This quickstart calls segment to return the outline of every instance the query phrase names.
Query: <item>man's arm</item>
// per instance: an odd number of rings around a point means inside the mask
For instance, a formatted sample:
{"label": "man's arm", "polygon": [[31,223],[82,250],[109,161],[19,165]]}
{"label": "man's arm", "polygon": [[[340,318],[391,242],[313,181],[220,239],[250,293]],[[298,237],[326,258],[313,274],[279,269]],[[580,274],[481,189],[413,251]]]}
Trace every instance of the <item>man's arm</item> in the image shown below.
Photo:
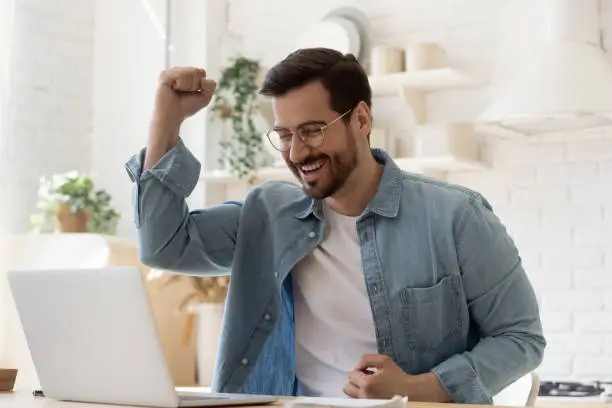
{"label": "man's arm", "polygon": [[482,198],[471,198],[457,224],[456,242],[463,283],[472,322],[478,326],[482,339],[473,350],[452,357],[431,370],[454,402],[491,403],[491,398],[511,383],[539,366],[542,360],[546,342],[543,336],[536,296],[523,268],[517,249],[498,218],[494,214],[488,202]]}
{"label": "man's arm", "polygon": [[148,266],[183,272],[200,273],[214,273],[225,272],[232,263],[239,219],[241,208],[239,204],[226,204],[198,211],[190,212],[185,200],[194,189],[200,175],[201,165],[178,137],[183,121],[208,105],[214,93],[216,83],[206,78],[206,72],[200,68],[186,67],[169,69],[161,73],[155,99],[154,112],[150,127],[147,148],[129,160],[126,167],[133,182],[133,217],[138,230],[140,259]]}
{"label": "man's arm", "polygon": [[139,248],[139,255],[143,263],[151,267],[181,272],[201,274],[215,274],[227,272],[232,263],[241,208],[240,204],[224,204],[197,211],[189,211],[186,200],[193,190],[199,178],[201,165],[180,139],[177,144],[167,152],[149,170],[143,170],[143,165],[146,155],[146,150],[128,160],[126,167],[133,182],[133,218],[138,230]]}

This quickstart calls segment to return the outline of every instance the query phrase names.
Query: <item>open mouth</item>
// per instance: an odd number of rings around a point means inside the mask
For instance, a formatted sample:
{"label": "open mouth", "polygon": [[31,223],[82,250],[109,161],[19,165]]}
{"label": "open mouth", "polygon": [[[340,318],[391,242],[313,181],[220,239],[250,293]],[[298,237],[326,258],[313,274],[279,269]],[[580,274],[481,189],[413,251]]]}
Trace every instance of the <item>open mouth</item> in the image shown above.
{"label": "open mouth", "polygon": [[306,181],[311,181],[316,179],[319,175],[327,163],[327,159],[320,159],[310,163],[309,164],[303,165],[298,166],[303,179]]}

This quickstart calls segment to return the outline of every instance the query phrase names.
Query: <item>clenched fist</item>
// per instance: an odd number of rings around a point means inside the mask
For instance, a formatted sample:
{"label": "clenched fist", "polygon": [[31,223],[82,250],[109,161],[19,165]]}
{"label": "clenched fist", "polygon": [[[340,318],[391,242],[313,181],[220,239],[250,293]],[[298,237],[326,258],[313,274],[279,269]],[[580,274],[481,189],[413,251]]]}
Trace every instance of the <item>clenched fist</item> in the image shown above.
{"label": "clenched fist", "polygon": [[184,119],[196,113],[207,105],[210,101],[215,90],[216,84],[215,82],[206,78],[206,73],[204,69],[186,67],[188,68],[175,68],[167,70],[161,73],[159,86],[157,91],[155,107],[156,121],[166,121],[171,125],[178,126],[182,123]]}
{"label": "clenched fist", "polygon": [[148,146],[144,165],[144,169],[150,169],[169,150],[178,142],[180,127],[185,119],[193,115],[208,105],[212,98],[216,87],[215,81],[206,78],[206,73],[204,69],[192,67],[171,68],[161,73],[155,100],[154,114],[152,119]]}

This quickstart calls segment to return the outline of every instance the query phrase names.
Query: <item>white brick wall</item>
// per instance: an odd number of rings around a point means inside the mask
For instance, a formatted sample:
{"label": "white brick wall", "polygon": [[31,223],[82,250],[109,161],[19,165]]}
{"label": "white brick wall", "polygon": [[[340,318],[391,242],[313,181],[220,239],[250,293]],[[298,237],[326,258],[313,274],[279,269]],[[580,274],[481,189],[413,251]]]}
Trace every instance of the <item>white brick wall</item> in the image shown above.
{"label": "white brick wall", "polygon": [[28,227],[28,217],[34,209],[38,179],[42,175],[77,169],[88,170],[90,158],[92,87],[92,75],[93,5],[91,1],[69,0],[51,2],[44,0],[15,0],[13,41],[11,53],[9,88],[10,107],[8,129],[0,139],[0,176],[4,199],[0,203],[0,232],[24,232]]}
{"label": "white brick wall", "polygon": [[[554,141],[523,143],[490,141],[486,150],[493,166],[491,171],[468,174],[451,174],[451,181],[475,188],[488,197],[518,245],[541,304],[543,322],[550,345],[540,372],[544,379],[612,378],[612,187],[612,133],[594,133],[588,135],[562,135]],[[306,2],[288,2],[281,0],[230,0],[227,43],[242,39],[241,52],[261,59],[269,66],[292,49],[301,30],[333,8],[348,3],[359,6],[370,16],[374,41],[379,44],[405,45],[410,41],[436,41],[446,48],[451,61],[499,79],[514,71],[537,51],[542,27],[539,10],[530,1],[452,0],[381,0],[374,2],[362,0],[345,1],[313,0]],[[490,97],[484,89],[433,93],[428,99],[431,120],[472,120],[485,106]],[[375,100],[374,114],[378,125],[387,127],[399,134],[410,127],[398,98]],[[604,38],[609,45],[612,34],[612,19],[606,19]],[[612,13],[612,4],[604,1],[604,14]]]}

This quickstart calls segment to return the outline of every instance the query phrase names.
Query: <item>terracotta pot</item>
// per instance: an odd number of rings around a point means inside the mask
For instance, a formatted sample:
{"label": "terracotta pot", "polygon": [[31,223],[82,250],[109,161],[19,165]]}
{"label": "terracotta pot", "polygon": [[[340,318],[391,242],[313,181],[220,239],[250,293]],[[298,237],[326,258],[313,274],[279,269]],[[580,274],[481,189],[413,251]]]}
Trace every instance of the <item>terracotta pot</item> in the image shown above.
{"label": "terracotta pot", "polygon": [[220,116],[220,117],[225,119],[231,117],[233,112],[231,108],[223,106],[224,107],[221,107],[215,108],[215,113]]}
{"label": "terracotta pot", "polygon": [[16,378],[18,371],[17,369],[4,369],[0,368],[0,392],[7,392],[13,390],[15,383]]}
{"label": "terracotta pot", "polygon": [[77,211],[76,213],[72,213],[68,205],[63,203],[58,209],[57,213],[57,217],[60,231],[64,233],[78,233],[87,232],[87,227],[89,215],[86,211]]}

